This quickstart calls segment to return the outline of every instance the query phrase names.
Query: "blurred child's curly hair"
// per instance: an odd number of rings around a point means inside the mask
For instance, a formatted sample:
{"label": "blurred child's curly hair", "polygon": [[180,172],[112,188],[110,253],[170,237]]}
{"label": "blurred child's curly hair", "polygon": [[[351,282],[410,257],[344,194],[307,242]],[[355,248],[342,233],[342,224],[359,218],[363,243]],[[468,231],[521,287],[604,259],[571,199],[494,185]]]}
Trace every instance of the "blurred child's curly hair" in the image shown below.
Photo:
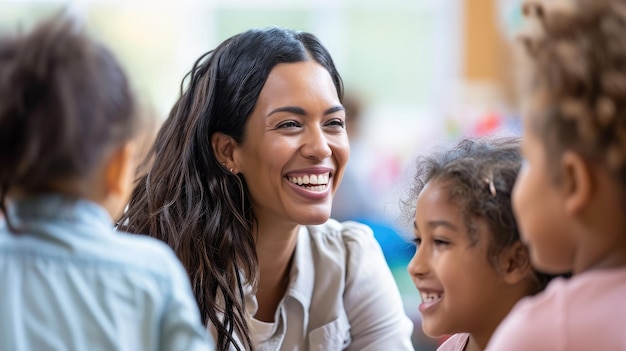
{"label": "blurred child's curly hair", "polygon": [[[520,240],[519,232],[512,208],[511,195],[522,161],[519,148],[520,140],[516,136],[490,139],[463,140],[453,148],[443,152],[417,158],[417,171],[408,198],[403,201],[403,215],[411,221],[415,215],[417,200],[427,183],[436,180],[447,189],[450,201],[458,205],[462,213],[470,240],[474,244],[478,243],[477,219],[483,219],[487,225],[491,239],[486,255],[495,268],[499,252]],[[535,272],[539,290],[543,289],[549,280],[550,276]]]}
{"label": "blurred child's curly hair", "polygon": [[[531,61],[531,103],[527,112],[533,117],[531,125],[546,145],[549,165],[554,163],[566,149],[574,150],[589,161],[605,166],[622,185],[626,187],[626,0],[554,0],[550,1],[526,1],[523,7],[526,25],[519,36]],[[552,170],[555,182],[560,179],[556,170]]]}

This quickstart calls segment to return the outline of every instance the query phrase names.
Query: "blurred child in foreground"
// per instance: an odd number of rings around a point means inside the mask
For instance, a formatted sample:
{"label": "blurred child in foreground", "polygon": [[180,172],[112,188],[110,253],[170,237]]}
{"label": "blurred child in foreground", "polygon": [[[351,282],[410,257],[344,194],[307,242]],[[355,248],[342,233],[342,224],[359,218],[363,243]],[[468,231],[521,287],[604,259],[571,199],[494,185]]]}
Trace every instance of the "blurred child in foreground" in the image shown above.
{"label": "blurred child in foreground", "polygon": [[515,187],[513,203],[523,239],[529,246],[532,262],[537,268],[552,272],[573,271],[570,280],[557,279],[551,282],[543,293],[520,302],[496,331],[487,349],[495,351],[533,350],[538,351],[626,350],[624,327],[626,323],[626,166],[626,35],[626,1],[583,0],[577,1],[548,1],[527,3],[525,9],[531,31],[524,32],[522,36],[534,70],[523,118],[524,125],[522,149],[525,162]]}
{"label": "blurred child in foreground", "polygon": [[125,73],[107,48],[91,39],[72,21],[59,16],[44,21],[27,34],[7,35],[0,38],[0,188],[0,211],[6,218],[0,229],[0,350],[210,350],[208,335],[202,324],[185,270],[168,246],[152,238],[115,232],[112,218],[121,212],[128,199],[136,163],[135,137],[142,126]]}

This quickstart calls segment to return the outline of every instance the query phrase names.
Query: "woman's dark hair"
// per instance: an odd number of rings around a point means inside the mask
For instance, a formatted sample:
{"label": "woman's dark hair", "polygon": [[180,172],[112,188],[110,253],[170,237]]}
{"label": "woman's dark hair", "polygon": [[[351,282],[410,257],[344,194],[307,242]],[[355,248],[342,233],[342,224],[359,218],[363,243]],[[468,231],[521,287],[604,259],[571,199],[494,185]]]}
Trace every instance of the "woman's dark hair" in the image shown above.
{"label": "woman's dark hair", "polygon": [[55,191],[55,183],[89,176],[102,160],[107,150],[128,140],[133,136],[138,126],[134,100],[126,75],[110,51],[102,45],[92,40],[70,19],[59,16],[54,16],[40,23],[28,33],[11,35],[5,33],[0,40],[0,210],[6,214],[5,201],[8,193],[17,188],[22,192],[33,193]]}
{"label": "woman's dark hair", "polygon": [[[227,39],[215,49],[201,56],[181,84],[181,95],[158,133],[155,144],[145,164],[145,174],[141,175],[132,195],[128,210],[119,221],[119,228],[136,233],[144,233],[162,240],[172,247],[186,268],[205,324],[212,323],[216,329],[218,350],[227,350],[230,343],[238,349],[233,337],[234,331],[242,338],[246,349],[253,349],[246,320],[244,284],[256,287],[258,276],[258,265],[252,229],[256,219],[252,209],[245,181],[241,176],[230,173],[215,157],[211,144],[211,136],[220,131],[241,143],[245,137],[246,123],[253,110],[262,88],[272,69],[279,64],[313,60],[323,66],[330,73],[339,97],[343,95],[342,81],[328,52],[313,34],[274,27],[260,29],[252,29]],[[182,89],[188,77],[187,88]]]}
{"label": "woman's dark hair", "polygon": [[[415,215],[417,200],[427,183],[435,180],[447,189],[450,201],[458,205],[461,210],[470,240],[475,245],[478,241],[476,219],[483,219],[488,227],[491,239],[487,254],[492,265],[496,267],[496,260],[500,252],[520,240],[519,232],[512,208],[511,195],[522,162],[519,138],[512,137],[486,139],[462,140],[454,147],[444,152],[418,158],[417,163],[417,171],[408,198],[402,201],[404,217],[412,220]],[[551,277],[535,271],[537,283],[537,291],[543,289]]]}
{"label": "woman's dark hair", "polygon": [[534,98],[531,102],[531,113],[535,114],[531,126],[538,134],[546,146],[548,157],[547,165],[556,181],[561,178],[554,166],[565,149],[575,150],[589,161],[605,166],[622,186],[626,188],[626,34],[626,2],[611,0],[573,0],[569,2],[527,1],[524,7],[526,25],[519,36],[530,58],[532,78],[530,89]]}

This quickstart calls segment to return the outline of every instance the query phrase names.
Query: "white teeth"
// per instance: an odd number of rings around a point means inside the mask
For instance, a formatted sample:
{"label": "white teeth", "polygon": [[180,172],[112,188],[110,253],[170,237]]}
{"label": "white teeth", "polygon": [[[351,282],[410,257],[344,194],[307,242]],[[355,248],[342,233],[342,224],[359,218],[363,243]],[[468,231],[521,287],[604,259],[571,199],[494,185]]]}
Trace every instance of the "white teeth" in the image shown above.
{"label": "white teeth", "polygon": [[433,302],[440,299],[443,295],[444,294],[434,293],[421,293],[421,295],[422,301],[427,302]]}
{"label": "white teeth", "polygon": [[289,181],[295,184],[302,185],[312,185],[311,189],[316,188],[315,185],[321,185],[323,190],[329,183],[329,172],[324,174],[318,174],[306,175],[299,177],[288,177]]}

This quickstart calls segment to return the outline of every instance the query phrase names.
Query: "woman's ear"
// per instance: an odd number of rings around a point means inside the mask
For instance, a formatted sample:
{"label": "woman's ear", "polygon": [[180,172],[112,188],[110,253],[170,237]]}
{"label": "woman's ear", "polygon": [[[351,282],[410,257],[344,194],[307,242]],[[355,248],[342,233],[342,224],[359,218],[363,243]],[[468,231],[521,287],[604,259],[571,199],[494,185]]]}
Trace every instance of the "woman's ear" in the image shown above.
{"label": "woman's ear", "polygon": [[211,144],[215,154],[216,159],[228,170],[232,173],[236,173],[236,163],[234,159],[234,151],[237,145],[237,144],[233,137],[220,132],[215,132],[211,137]]}
{"label": "woman's ear", "polygon": [[594,189],[592,176],[590,167],[580,154],[572,151],[565,151],[561,158],[561,170],[564,195],[564,207],[566,212],[571,215],[576,215],[587,206],[592,197],[592,193]]}
{"label": "woman's ear", "polygon": [[530,261],[529,254],[527,249],[522,242],[518,240],[511,246],[507,248],[501,253],[500,257],[499,265],[505,281],[509,284],[516,284],[527,278],[532,268]]}

